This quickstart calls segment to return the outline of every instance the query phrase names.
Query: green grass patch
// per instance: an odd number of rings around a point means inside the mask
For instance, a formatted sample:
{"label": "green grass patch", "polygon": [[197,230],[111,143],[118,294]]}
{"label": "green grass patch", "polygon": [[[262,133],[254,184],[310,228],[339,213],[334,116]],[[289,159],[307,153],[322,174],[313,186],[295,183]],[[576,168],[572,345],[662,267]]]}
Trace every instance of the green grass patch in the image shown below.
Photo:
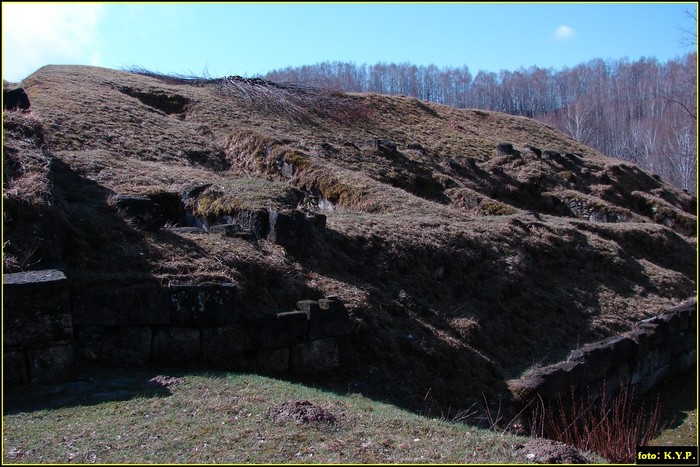
{"label": "green grass patch", "polygon": [[658,397],[661,409],[661,432],[650,444],[656,446],[686,446],[697,445],[698,441],[697,420],[697,372],[693,371],[670,379],[662,383],[659,388],[646,397],[650,400],[654,400]]}
{"label": "green grass patch", "polygon": [[[329,463],[496,463],[522,462],[515,452],[516,446],[527,439],[442,420],[425,418],[384,403],[371,400],[358,394],[337,394],[258,375],[233,373],[188,374],[180,377],[181,383],[158,392],[142,388],[149,376],[131,372],[133,395],[126,397],[123,389],[111,400],[95,401],[94,395],[80,394],[71,399],[64,393],[60,408],[27,408],[6,410],[4,417],[4,462],[25,463],[278,463],[298,462]],[[333,424],[308,424],[277,420],[271,412],[288,400],[307,400],[333,414],[337,421]]]}
{"label": "green grass patch", "polygon": [[198,215],[211,218],[238,212],[242,210],[263,208],[282,209],[294,208],[304,198],[300,191],[285,183],[268,181],[263,179],[240,178],[226,180],[208,188],[197,199],[195,211]]}

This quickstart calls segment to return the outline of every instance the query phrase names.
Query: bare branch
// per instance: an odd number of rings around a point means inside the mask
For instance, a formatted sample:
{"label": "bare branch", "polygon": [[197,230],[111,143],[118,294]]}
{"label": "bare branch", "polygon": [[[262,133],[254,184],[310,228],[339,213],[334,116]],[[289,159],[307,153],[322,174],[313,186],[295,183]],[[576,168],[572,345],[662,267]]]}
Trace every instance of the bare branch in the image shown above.
{"label": "bare branch", "polygon": [[696,114],[694,113],[690,110],[681,102],[673,98],[667,93],[662,90],[659,90],[660,94],[662,94],[662,98],[663,97],[669,101],[679,105],[680,106],[694,119],[697,120]]}

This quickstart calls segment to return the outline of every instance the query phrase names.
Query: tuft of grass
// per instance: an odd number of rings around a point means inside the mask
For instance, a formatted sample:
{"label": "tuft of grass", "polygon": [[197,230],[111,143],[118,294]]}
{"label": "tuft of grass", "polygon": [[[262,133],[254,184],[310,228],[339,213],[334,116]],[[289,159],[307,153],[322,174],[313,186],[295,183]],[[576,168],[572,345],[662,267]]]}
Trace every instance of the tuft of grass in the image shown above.
{"label": "tuft of grass", "polygon": [[215,218],[222,215],[233,214],[248,209],[272,208],[277,209],[284,209],[295,208],[304,196],[301,192],[287,184],[260,179],[242,178],[231,178],[206,189],[195,201],[194,212],[199,215],[208,218]]}
{"label": "tuft of grass", "polygon": [[510,215],[514,214],[518,212],[518,210],[512,206],[498,201],[492,200],[485,200],[479,204],[479,208],[487,215]]}

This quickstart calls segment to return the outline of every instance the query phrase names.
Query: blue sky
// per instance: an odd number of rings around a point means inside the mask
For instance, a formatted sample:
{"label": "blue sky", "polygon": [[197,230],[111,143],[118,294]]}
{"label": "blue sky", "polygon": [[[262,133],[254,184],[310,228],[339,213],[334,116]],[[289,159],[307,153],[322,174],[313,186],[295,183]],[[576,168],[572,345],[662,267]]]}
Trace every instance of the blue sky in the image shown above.
{"label": "blue sky", "polygon": [[560,69],[598,58],[611,59],[654,57],[663,62],[697,49],[682,45],[683,29],[696,29],[684,11],[697,12],[696,2],[667,3],[404,3],[26,3],[2,2],[3,41],[2,72],[4,80],[19,81],[46,64],[83,64],[118,69],[140,67],[164,73],[221,76],[235,75],[254,76],[274,69],[333,61],[353,62],[358,65],[390,62],[443,67],[468,67],[472,73],[538,67]]}

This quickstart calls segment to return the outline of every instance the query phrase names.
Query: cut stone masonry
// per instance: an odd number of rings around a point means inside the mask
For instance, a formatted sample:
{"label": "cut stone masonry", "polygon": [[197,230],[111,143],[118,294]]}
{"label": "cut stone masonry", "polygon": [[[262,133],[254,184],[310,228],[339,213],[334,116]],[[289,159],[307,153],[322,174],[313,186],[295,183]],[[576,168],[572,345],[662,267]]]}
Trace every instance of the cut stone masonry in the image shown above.
{"label": "cut stone masonry", "polygon": [[509,383],[516,402],[526,406],[536,399],[545,403],[558,403],[558,397],[567,397],[573,393],[578,397],[598,396],[603,390],[606,395],[612,396],[623,386],[629,386],[636,395],[646,394],[666,377],[682,373],[697,364],[697,304],[695,299],[690,299],[658,316],[641,321],[631,331],[573,350],[566,361],[537,369],[525,376]]}
{"label": "cut stone masonry", "polygon": [[265,311],[252,316],[239,311],[237,287],[229,283],[187,284],[164,287],[155,282],[141,280],[108,287],[101,284],[78,284],[71,288],[65,275],[56,269],[4,275],[4,353],[5,383],[15,385],[65,381],[72,377],[75,361],[93,361],[107,366],[140,367],[151,365],[255,371],[283,371],[313,372],[337,368],[340,364],[338,339],[348,336],[351,330],[349,316],[342,302],[334,298],[299,301],[297,310]]}

